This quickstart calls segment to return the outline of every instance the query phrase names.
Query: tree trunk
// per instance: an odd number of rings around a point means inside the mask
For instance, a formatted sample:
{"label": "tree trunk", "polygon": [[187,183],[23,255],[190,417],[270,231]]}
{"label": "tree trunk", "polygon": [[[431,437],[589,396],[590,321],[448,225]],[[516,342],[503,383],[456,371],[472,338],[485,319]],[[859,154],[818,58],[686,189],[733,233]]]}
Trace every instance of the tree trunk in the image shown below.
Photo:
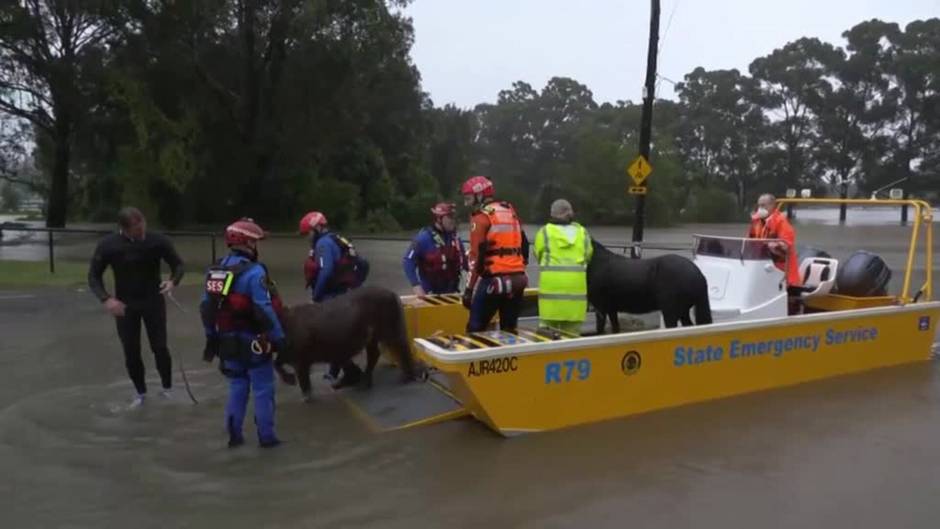
{"label": "tree trunk", "polygon": [[70,163],[71,121],[67,111],[59,111],[57,115],[54,138],[54,162],[47,206],[47,218],[46,223],[47,227],[66,227],[69,192],[68,188]]}

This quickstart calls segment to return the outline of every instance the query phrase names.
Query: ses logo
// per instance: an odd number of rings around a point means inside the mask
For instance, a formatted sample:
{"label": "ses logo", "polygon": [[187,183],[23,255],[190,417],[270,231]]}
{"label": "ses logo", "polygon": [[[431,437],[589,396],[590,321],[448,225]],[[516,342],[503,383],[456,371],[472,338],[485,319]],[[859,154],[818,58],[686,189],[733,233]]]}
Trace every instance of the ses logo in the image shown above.
{"label": "ses logo", "polygon": [[626,353],[621,360],[621,368],[623,373],[628,376],[635,374],[640,368],[642,364],[642,359],[640,353],[634,350]]}

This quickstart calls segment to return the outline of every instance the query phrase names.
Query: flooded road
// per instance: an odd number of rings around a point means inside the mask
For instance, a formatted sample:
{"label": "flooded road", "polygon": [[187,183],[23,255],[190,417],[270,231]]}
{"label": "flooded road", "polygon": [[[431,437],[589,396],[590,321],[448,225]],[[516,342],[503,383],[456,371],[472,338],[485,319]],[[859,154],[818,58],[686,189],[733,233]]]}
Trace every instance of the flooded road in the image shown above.
{"label": "flooded road", "polygon": [[[196,311],[197,289],[185,286],[176,293],[189,314],[168,306],[171,352],[183,363],[199,405],[190,404],[174,366],[175,398],[165,402],[153,395],[141,410],[124,410],[132,394],[112,322],[90,294],[73,288],[0,292],[0,365],[6,375],[0,387],[0,504],[4,528],[401,527],[565,527],[722,528],[727,527],[934,528],[940,515],[940,368],[935,361],[679,408],[558,432],[503,439],[470,419],[386,434],[373,434],[316,375],[314,403],[304,404],[297,389],[278,385],[278,428],[285,445],[269,452],[257,448],[252,421],[246,421],[247,447],[226,450],[222,413],[226,392],[223,376],[200,360],[203,339]],[[839,258],[862,246],[883,255],[899,278],[907,244],[902,227],[798,225],[800,242],[826,249]],[[289,302],[305,300],[299,278],[304,242],[276,239],[263,248]],[[404,243],[362,241],[358,246],[372,263],[371,282],[406,291],[398,263]],[[648,230],[648,241],[686,244],[690,233],[741,234],[741,225]],[[199,268],[205,241],[180,241],[181,250],[194,271]],[[93,239],[63,247],[62,259],[85,260]],[[594,235],[602,241],[624,241],[627,229],[594,229]],[[149,384],[157,386],[152,357],[145,355]]]}

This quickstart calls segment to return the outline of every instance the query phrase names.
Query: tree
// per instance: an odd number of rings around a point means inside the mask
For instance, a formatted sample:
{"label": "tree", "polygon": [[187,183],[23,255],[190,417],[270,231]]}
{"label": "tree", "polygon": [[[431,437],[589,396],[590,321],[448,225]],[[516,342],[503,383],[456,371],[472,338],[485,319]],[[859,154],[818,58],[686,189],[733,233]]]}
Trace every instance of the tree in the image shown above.
{"label": "tree", "polygon": [[30,122],[37,136],[48,141],[53,152],[48,197],[47,226],[63,227],[68,214],[71,150],[76,125],[86,107],[84,96],[93,80],[91,76],[101,59],[101,53],[112,33],[103,16],[105,3],[101,0],[21,0],[4,2],[0,7],[0,97],[0,112]]}
{"label": "tree", "polygon": [[472,112],[459,109],[451,104],[441,108],[432,108],[428,110],[432,131],[429,140],[429,169],[436,181],[441,194],[446,197],[456,196],[461,182],[470,175],[473,152],[473,143],[476,126],[475,116]]}
{"label": "tree", "polygon": [[757,103],[757,86],[753,79],[743,75],[737,70],[705,71],[702,67],[685,76],[685,81],[676,85],[681,105],[679,124],[678,147],[695,184],[703,187],[726,184],[735,192],[738,207],[742,207],[751,200],[749,194],[759,172],[761,155],[767,136],[768,123],[763,110]]}
{"label": "tree", "polygon": [[897,105],[895,119],[892,124],[889,139],[891,158],[887,165],[891,169],[877,182],[872,182],[872,186],[883,183],[887,180],[906,177],[911,179],[909,186],[915,190],[926,191],[940,189],[940,158],[937,153],[940,149],[940,78],[937,74],[940,69],[940,19],[935,18],[924,21],[913,21],[901,32],[893,25],[881,26],[882,32],[890,46],[883,56],[884,64],[883,68],[888,76],[887,100]]}
{"label": "tree", "polygon": [[749,68],[752,76],[758,84],[759,89],[755,100],[771,117],[771,135],[777,139],[771,147],[780,151],[782,164],[776,169],[770,189],[783,189],[796,186],[815,179],[815,168],[808,153],[812,146],[812,141],[817,132],[814,128],[812,108],[818,108],[825,86],[826,62],[819,59],[835,52],[832,46],[815,39],[804,38],[790,43],[766,56],[753,61]]}
{"label": "tree", "polygon": [[11,211],[18,211],[20,204],[20,196],[19,194],[12,184],[7,183],[0,186],[0,210]]}

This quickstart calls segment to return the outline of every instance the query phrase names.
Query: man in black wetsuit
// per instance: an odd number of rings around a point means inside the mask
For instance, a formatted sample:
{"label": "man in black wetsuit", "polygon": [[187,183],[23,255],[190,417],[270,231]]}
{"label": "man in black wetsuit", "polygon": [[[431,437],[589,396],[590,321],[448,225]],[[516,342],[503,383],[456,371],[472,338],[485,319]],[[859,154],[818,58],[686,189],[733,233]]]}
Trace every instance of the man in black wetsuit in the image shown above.
{"label": "man in black wetsuit", "polygon": [[[106,309],[116,320],[118,334],[124,351],[126,367],[137,393],[132,406],[142,405],[146,394],[145,372],[141,354],[141,320],[145,326],[163,387],[162,396],[169,397],[172,384],[171,356],[166,343],[166,307],[163,295],[178,285],[183,275],[183,263],[169,239],[161,234],[147,233],[145,216],[136,208],[126,207],[118,213],[119,232],[108,236],[99,242],[89,268],[88,281],[91,291],[104,305]],[[108,265],[114,271],[115,295],[108,294],[103,283],[103,274]],[[171,269],[171,279],[161,281],[161,260],[166,261]]]}

